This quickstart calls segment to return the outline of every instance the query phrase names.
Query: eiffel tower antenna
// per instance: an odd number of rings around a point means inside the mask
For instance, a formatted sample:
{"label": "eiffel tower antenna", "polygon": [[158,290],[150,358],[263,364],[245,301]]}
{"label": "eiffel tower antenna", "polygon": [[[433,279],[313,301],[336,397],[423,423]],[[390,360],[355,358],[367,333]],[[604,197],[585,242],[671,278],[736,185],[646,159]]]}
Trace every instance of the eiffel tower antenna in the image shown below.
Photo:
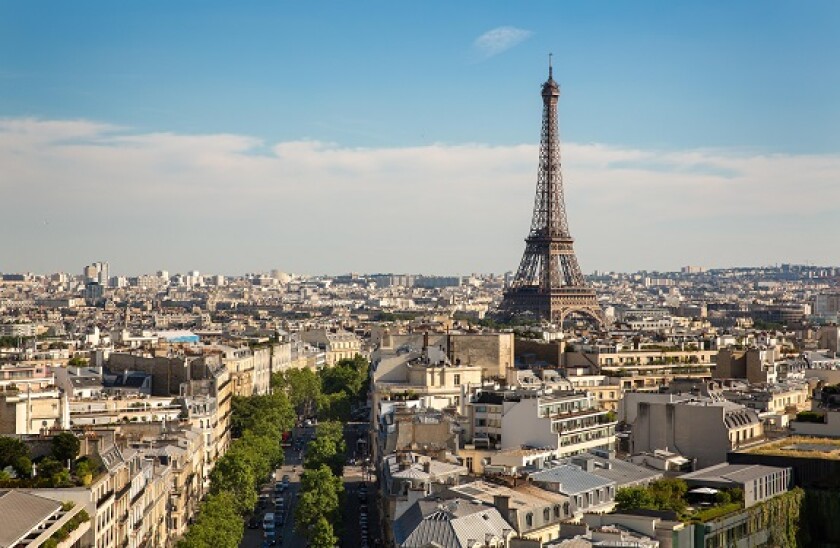
{"label": "eiffel tower antenna", "polygon": [[515,277],[509,289],[505,293],[501,308],[506,312],[517,315],[527,313],[560,324],[570,315],[583,315],[603,327],[605,319],[593,289],[586,285],[575,254],[566,215],[560,157],[557,109],[560,92],[559,86],[553,79],[552,55],[549,53],[549,78],[542,86],[543,112],[537,183],[532,221],[524,253]]}

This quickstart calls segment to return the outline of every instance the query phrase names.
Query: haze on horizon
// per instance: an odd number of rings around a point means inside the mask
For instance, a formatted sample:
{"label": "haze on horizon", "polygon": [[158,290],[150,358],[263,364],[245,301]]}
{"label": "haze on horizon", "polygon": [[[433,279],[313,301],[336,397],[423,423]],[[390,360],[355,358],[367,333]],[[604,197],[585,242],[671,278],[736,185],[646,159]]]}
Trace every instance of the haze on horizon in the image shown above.
{"label": "haze on horizon", "polygon": [[407,4],[164,2],[129,4],[8,1],[0,4],[0,226],[3,241],[0,272],[78,272],[91,261],[108,260],[113,274],[198,271],[231,274],[278,269],[295,273],[396,272],[455,274],[515,271],[521,256],[533,206],[541,108],[539,87],[546,77],[546,53],[554,52],[555,77],[561,82],[560,119],[567,213],[583,271],[676,270],[688,264],[716,267],[784,263],[840,264],[834,241],[840,208],[840,34],[840,6],[833,2],[651,3],[586,5],[536,2],[527,6],[472,2]]}

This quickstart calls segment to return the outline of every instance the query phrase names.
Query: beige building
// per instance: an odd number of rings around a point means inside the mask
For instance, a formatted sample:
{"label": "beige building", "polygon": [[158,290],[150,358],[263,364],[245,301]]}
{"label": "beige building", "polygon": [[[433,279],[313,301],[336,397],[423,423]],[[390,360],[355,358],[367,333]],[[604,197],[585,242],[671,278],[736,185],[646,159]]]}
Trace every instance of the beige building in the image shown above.
{"label": "beige building", "polygon": [[716,358],[716,366],[713,373],[714,378],[722,379],[731,378],[746,379],[751,383],[773,383],[778,381],[781,355],[779,346],[775,346],[767,348],[752,348],[745,350],[740,350],[728,348],[721,349]]}
{"label": "beige building", "polygon": [[[255,394],[255,378],[254,355],[249,347],[235,348],[223,345],[214,345],[204,349],[205,359],[209,361],[217,356],[221,360],[222,365],[230,372],[231,389],[234,396],[249,396]],[[270,378],[265,374],[266,379]]]}
{"label": "beige building", "polygon": [[514,333],[470,333],[468,334],[451,334],[447,336],[448,357],[451,363],[456,364],[481,367],[486,378],[495,377],[505,378],[508,369],[512,368],[514,364]]}
{"label": "beige building", "polygon": [[724,462],[729,451],[761,442],[764,438],[763,424],[754,410],[725,400],[701,397],[677,402],[639,402],[630,440],[632,453],[651,453],[658,449],[673,450],[686,457],[696,459],[698,467],[705,467]]}
{"label": "beige building", "polygon": [[69,411],[67,405],[67,400],[59,390],[55,389],[36,391],[27,390],[23,392],[12,386],[8,386],[0,392],[0,434],[35,434],[44,433],[54,428],[63,429],[69,428]]}
{"label": "beige building", "polygon": [[357,354],[361,354],[361,340],[353,333],[346,331],[339,331],[335,332],[325,329],[312,329],[300,333],[301,340],[322,350],[326,353],[326,366],[332,366],[342,359],[353,359]]}
{"label": "beige building", "polygon": [[515,530],[520,538],[536,540],[544,543],[559,538],[561,523],[573,518],[573,509],[569,497],[542,489],[525,483],[512,487],[494,484],[484,481],[477,481],[450,488],[449,492],[459,496],[493,505]]}
{"label": "beige building", "polygon": [[666,348],[662,349],[645,348],[639,349],[619,349],[613,346],[596,346],[580,345],[565,353],[565,367],[588,367],[596,369],[596,372],[609,367],[641,366],[660,365],[684,366],[695,365],[713,365],[717,351],[708,349],[684,350]]}
{"label": "beige building", "polygon": [[481,386],[483,374],[481,366],[454,366],[448,360],[445,354],[435,347],[424,350],[403,352],[398,349],[379,348],[373,359],[373,412],[378,416],[380,412],[380,402],[395,400],[420,400],[422,407],[437,409],[451,408],[457,410],[462,410],[472,390]]}

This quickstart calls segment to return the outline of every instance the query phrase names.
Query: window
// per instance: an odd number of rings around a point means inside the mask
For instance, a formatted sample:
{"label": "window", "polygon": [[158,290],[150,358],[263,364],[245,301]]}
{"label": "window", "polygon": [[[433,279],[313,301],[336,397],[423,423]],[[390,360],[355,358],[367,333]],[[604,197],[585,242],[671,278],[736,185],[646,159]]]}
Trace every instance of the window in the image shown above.
{"label": "window", "polygon": [[547,508],[546,507],[543,511],[543,518],[544,522],[549,522],[550,520],[550,510]]}
{"label": "window", "polygon": [[561,514],[561,508],[559,504],[554,506],[554,517],[556,518],[560,518]]}
{"label": "window", "polygon": [[533,513],[528,513],[526,516],[526,525],[529,527],[533,526]]}
{"label": "window", "polygon": [[461,378],[460,374],[455,374],[454,377],[454,384],[459,385],[461,384]]}

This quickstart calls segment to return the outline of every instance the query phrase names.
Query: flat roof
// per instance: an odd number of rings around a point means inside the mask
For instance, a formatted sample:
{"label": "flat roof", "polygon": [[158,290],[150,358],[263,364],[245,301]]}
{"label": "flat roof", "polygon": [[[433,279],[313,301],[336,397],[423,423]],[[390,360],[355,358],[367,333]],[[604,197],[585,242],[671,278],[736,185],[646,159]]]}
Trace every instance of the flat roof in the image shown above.
{"label": "flat roof", "polygon": [[829,460],[840,460],[840,439],[797,436],[791,436],[737,452],[751,454],[759,454],[800,458],[824,459]]}

